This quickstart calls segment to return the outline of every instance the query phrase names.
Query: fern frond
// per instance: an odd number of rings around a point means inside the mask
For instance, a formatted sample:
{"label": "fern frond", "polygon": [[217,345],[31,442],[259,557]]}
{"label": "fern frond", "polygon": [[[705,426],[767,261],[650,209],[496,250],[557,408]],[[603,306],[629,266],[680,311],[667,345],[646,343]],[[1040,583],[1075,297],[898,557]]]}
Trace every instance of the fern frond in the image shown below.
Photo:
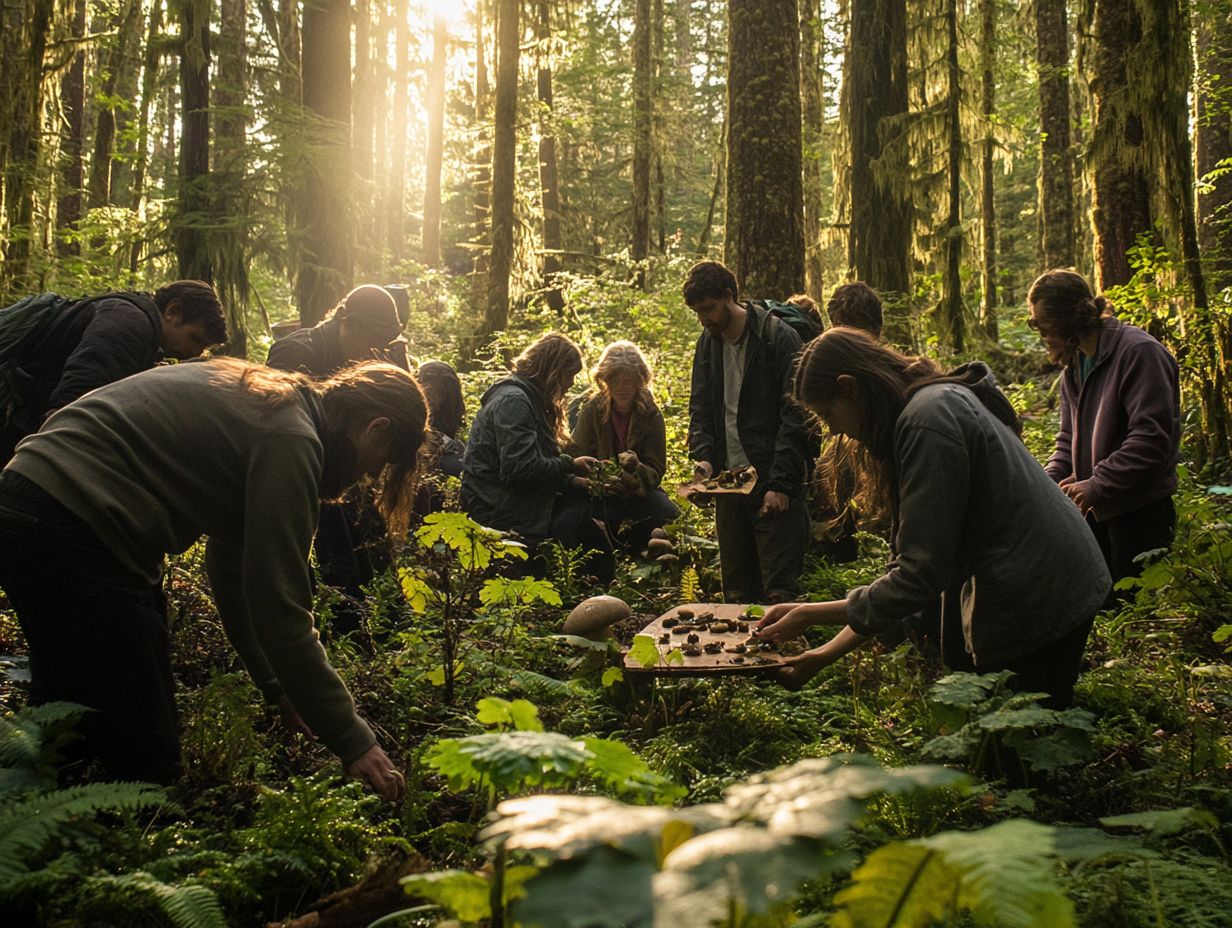
{"label": "fern frond", "polygon": [[894,843],[875,850],[853,874],[854,884],[836,895],[835,903],[840,907],[830,923],[837,928],[924,928],[942,919],[953,898],[957,877],[937,851],[914,844]]}
{"label": "fern frond", "polygon": [[168,798],[163,790],[146,784],[134,783],[94,783],[27,797],[4,808],[0,813],[0,897],[4,896],[8,884],[29,871],[29,858],[54,839],[61,828],[75,819],[90,817],[102,812],[128,812],[165,803]]}
{"label": "fern frond", "polygon": [[52,702],[41,705],[25,707],[14,713],[0,717],[0,767],[29,767],[41,761],[41,752],[46,739],[44,730],[48,727],[77,719],[91,710],[76,703],[62,702]]}
{"label": "fern frond", "polygon": [[138,871],[118,876],[99,877],[91,881],[123,890],[133,889],[153,897],[163,914],[178,928],[227,928],[227,923],[214,892],[203,885],[191,883],[181,885],[164,883],[146,872]]}

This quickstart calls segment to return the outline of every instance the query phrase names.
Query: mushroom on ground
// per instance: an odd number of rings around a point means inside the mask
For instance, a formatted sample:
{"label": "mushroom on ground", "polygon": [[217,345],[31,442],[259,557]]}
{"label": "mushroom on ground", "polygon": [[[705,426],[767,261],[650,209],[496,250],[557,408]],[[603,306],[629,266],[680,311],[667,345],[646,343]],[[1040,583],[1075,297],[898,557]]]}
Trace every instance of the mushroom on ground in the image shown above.
{"label": "mushroom on ground", "polygon": [[587,598],[571,611],[563,626],[564,633],[599,640],[608,636],[610,626],[631,616],[632,611],[628,604],[617,597],[603,595]]}
{"label": "mushroom on ground", "polygon": [[648,543],[647,550],[650,556],[658,557],[660,555],[668,553],[673,551],[673,546],[670,540],[658,538],[651,538]]}

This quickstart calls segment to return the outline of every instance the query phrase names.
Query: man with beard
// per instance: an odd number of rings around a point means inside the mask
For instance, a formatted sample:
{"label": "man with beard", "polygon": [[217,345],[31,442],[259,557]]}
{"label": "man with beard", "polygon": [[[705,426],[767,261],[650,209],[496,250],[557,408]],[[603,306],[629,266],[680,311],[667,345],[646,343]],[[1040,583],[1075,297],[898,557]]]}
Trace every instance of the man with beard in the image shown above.
{"label": "man with beard", "polygon": [[693,360],[690,405],[689,448],[697,479],[707,479],[721,470],[753,465],[759,476],[752,494],[720,496],[716,502],[716,522],[725,600],[729,602],[774,602],[795,599],[808,540],[808,515],[803,492],[810,438],[800,409],[790,401],[794,359],[802,343],[795,331],[760,304],[736,301],[737,283],[733,273],[718,261],[702,261],[690,270],[682,295],[704,329],[698,339]]}
{"label": "man with beard", "polygon": [[378,505],[391,532],[404,533],[428,414],[422,393],[410,373],[385,363],[360,364],[323,381],[222,359],[155,369],[97,390],[53,415],[40,432],[24,441],[0,478],[0,580],[30,645],[31,703],[65,699],[95,709],[82,721],[86,756],[96,758],[113,778],[169,782],[179,773],[179,741],[162,574],[163,557],[184,551],[205,534],[206,566],[222,626],[259,690],[282,710],[284,722],[317,737],[340,757],[347,771],[390,800],[402,795],[403,780],[363,720],[314,633],[308,557],[320,502],[367,478],[377,480]]}
{"label": "man with beard", "polygon": [[1054,362],[1064,365],[1061,381],[1061,422],[1054,450],[1045,470],[1078,507],[1095,534],[1114,581],[1140,572],[1139,554],[1171,545],[1177,519],[1171,497],[1177,486],[1176,469],[1181,435],[1177,362],[1169,352],[1148,332],[1117,320],[1106,298],[1094,294],[1087,280],[1073,270],[1056,269],[1039,276],[1029,290],[1030,326],[1041,335]]}

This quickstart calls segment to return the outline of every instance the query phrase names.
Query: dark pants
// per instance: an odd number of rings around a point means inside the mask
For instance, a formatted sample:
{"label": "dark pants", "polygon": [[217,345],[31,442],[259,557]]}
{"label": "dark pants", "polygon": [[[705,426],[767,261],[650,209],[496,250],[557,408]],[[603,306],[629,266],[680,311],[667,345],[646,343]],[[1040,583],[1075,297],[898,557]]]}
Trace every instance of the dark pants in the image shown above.
{"label": "dark pants", "polygon": [[649,491],[643,496],[606,496],[596,508],[598,517],[604,521],[613,537],[622,547],[635,552],[642,551],[646,546],[653,530],[675,520],[679,514],[679,509],[662,489],[656,488]]}
{"label": "dark pants", "polygon": [[765,495],[756,491],[748,495],[721,495],[716,498],[716,528],[719,547],[724,597],[728,603],[755,603],[794,600],[799,593],[799,580],[809,536],[808,512],[802,493],[791,494],[788,512],[758,516]]}
{"label": "dark pants", "polygon": [[[1140,574],[1143,564],[1134,562],[1134,558],[1147,551],[1169,547],[1173,541],[1176,523],[1176,512],[1171,497],[1165,497],[1102,523],[1088,516],[1088,521],[1106,561],[1114,583],[1124,578]],[[1112,591],[1108,606],[1122,595],[1124,591]]]}
{"label": "dark pants", "polygon": [[1031,654],[991,666],[979,665],[975,672],[994,673],[1003,670],[1012,670],[1016,675],[1008,682],[1011,688],[1020,692],[1041,692],[1049,694],[1049,698],[1041,702],[1043,706],[1054,709],[1064,709],[1072,706],[1075,684],[1080,671],[1086,644],[1094,619],[1093,615],[1068,633]]}
{"label": "dark pants", "polygon": [[595,577],[604,587],[611,583],[615,575],[615,558],[611,540],[607,531],[595,522],[595,513],[589,495],[582,491],[572,490],[556,497],[549,528],[550,538],[565,547],[578,548],[592,552],[587,559],[583,568],[586,573]]}
{"label": "dark pants", "polygon": [[336,634],[344,634],[359,629],[362,612],[363,588],[390,565],[386,526],[383,518],[367,494],[358,494],[321,505],[314,545],[321,581],[342,591],[348,598],[334,612],[333,629]]}
{"label": "dark pants", "polygon": [[168,783],[179,776],[179,726],[175,707],[165,600],[161,589],[125,568],[86,524],[32,482],[9,470],[0,474],[0,581],[15,611],[29,645],[32,705],[63,699],[95,709],[80,724],[85,740],[84,756],[97,758],[112,778]]}

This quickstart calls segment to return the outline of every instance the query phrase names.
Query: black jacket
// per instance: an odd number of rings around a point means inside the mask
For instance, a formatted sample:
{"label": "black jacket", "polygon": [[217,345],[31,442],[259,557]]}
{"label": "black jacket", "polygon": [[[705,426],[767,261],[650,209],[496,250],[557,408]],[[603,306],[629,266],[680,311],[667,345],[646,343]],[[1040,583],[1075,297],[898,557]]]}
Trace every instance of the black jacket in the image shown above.
{"label": "black jacket", "polygon": [[60,310],[32,344],[22,346],[21,355],[5,362],[13,366],[20,395],[19,408],[0,442],[2,458],[6,461],[17,441],[37,430],[48,412],[69,404],[94,389],[151,368],[162,360],[160,315],[151,295],[144,293],[114,293],[72,303]]}
{"label": "black jacket", "polygon": [[463,467],[461,505],[479,523],[496,529],[516,531],[531,538],[547,537],[556,496],[569,487],[574,473],[572,457],[561,452],[545,413],[543,395],[535,386],[517,375],[510,375],[491,386],[482,398],[480,409],[471,426]]}
{"label": "black jacket", "polygon": [[[790,400],[795,358],[801,344],[799,335],[756,303],[747,303],[745,367],[738,409],[737,426],[743,450],[759,476],[758,495],[767,490],[790,494],[802,486],[809,462],[810,439],[802,410]],[[708,462],[716,472],[726,467],[726,434],[724,415],[723,339],[704,330],[697,341],[693,363],[690,402],[689,449],[692,460]]]}
{"label": "black jacket", "polygon": [[[300,329],[275,341],[270,347],[267,359],[267,366],[278,369],[303,373],[315,379],[327,378],[356,362],[349,360],[344,356],[339,340],[340,321],[336,319],[328,319],[313,327]],[[386,361],[407,370],[409,366],[405,339],[398,338],[387,347],[383,357],[370,359]]]}

